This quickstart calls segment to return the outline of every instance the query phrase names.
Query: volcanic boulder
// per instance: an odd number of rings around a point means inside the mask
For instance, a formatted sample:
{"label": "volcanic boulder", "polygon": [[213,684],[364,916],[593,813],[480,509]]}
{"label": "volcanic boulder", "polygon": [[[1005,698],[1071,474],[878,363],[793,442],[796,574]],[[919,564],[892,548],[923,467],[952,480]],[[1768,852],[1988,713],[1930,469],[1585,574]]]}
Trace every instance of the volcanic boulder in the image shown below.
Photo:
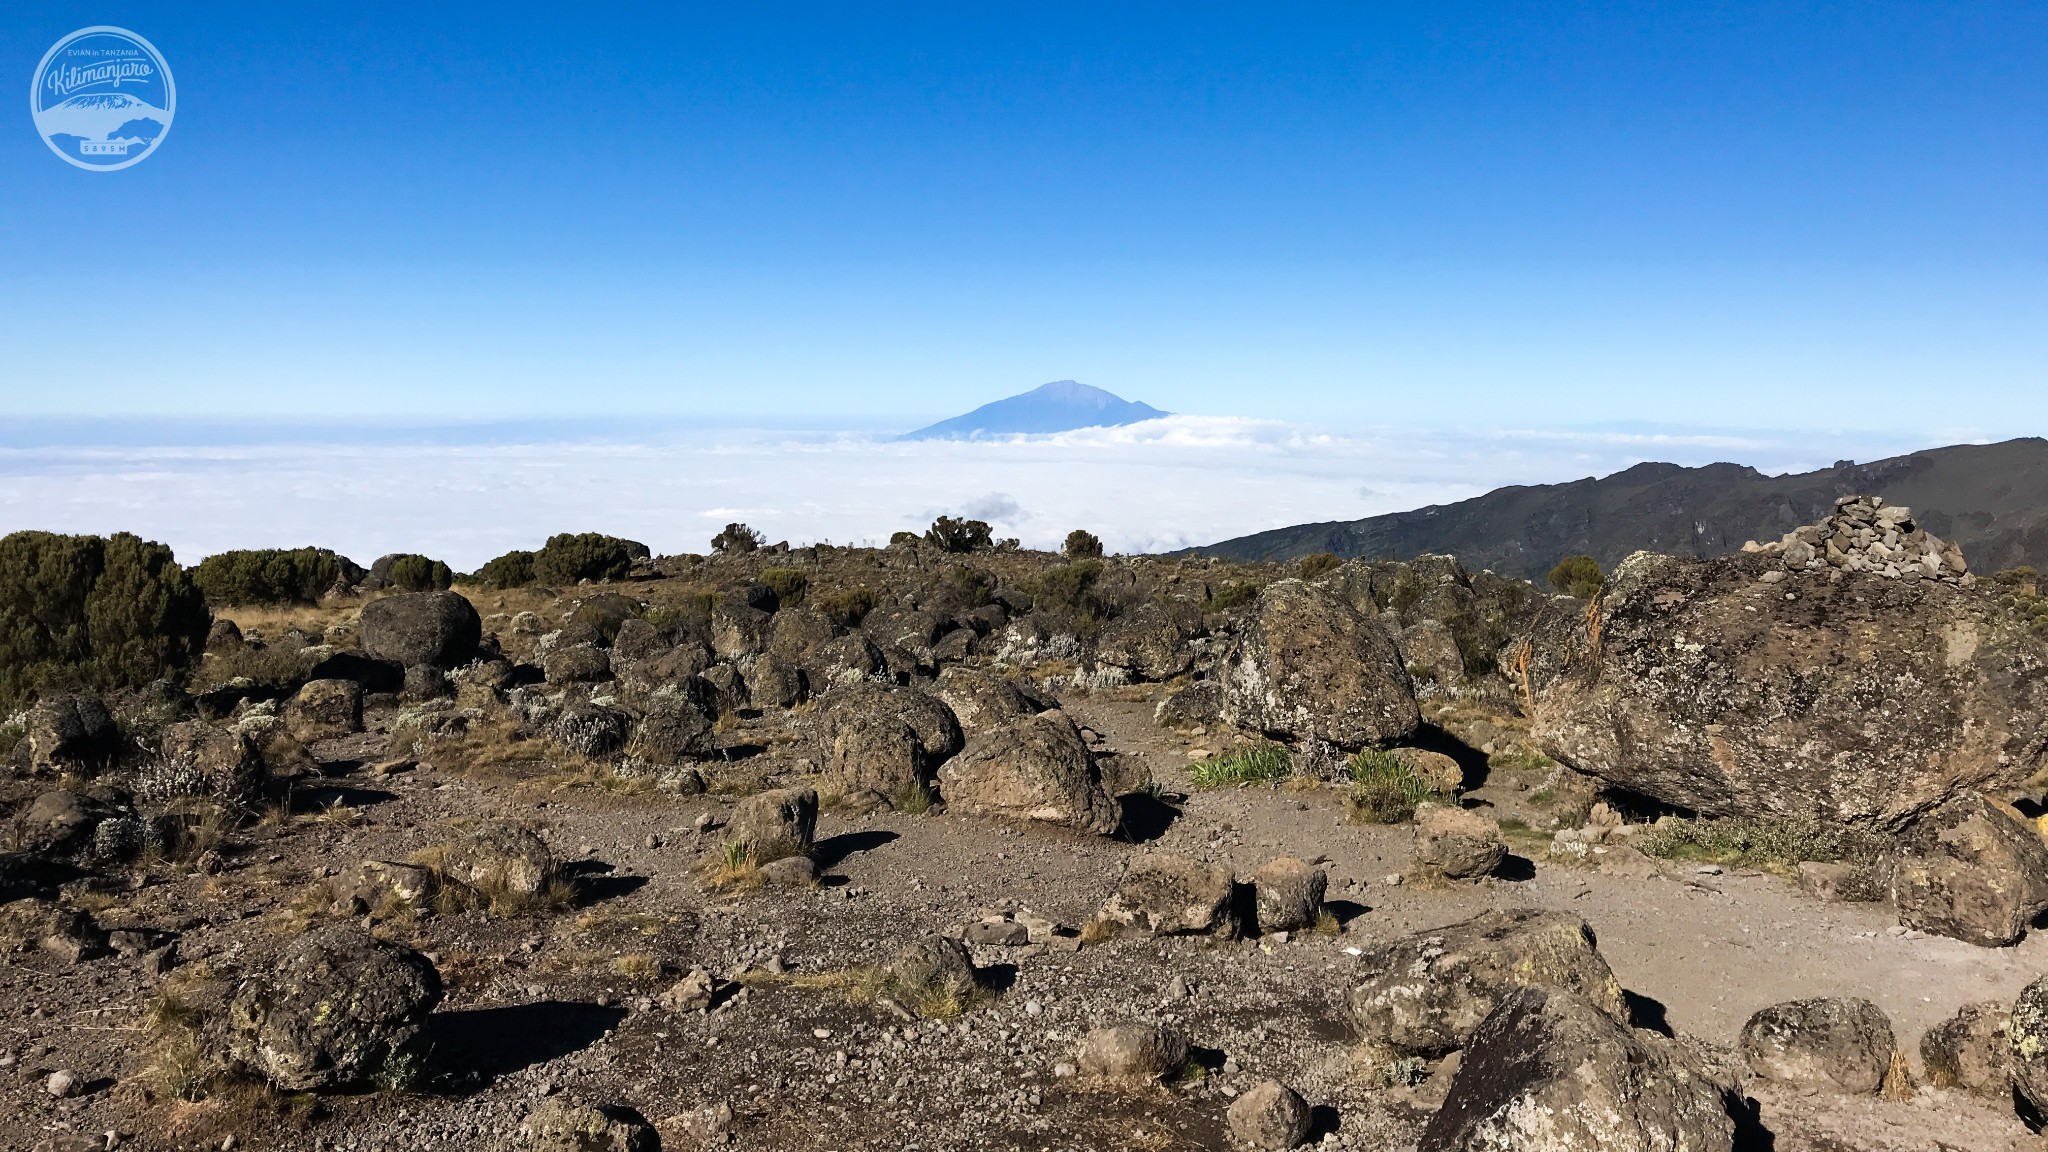
{"label": "volcanic boulder", "polygon": [[1042,821],[1100,835],[1113,834],[1121,820],[1121,809],[1105,788],[1092,754],[1066,713],[1055,710],[1041,713],[978,737],[939,770],[941,788],[949,810],[962,814]]}
{"label": "volcanic boulder", "polygon": [[1236,727],[1288,740],[1319,739],[1347,749],[1392,743],[1412,735],[1421,722],[1412,687],[1395,646],[1384,630],[1335,595],[1293,579],[1268,584],[1226,657],[1221,673],[1224,720]]}
{"label": "volcanic boulder", "polygon": [[1710,817],[1793,818],[1868,826],[1896,826],[1965,788],[2016,784],[2039,769],[2039,752],[2048,738],[2048,645],[1988,592],[1939,582],[1803,569],[1788,573],[1773,555],[1758,552],[1703,560],[1638,553],[1615,570],[1592,618],[1599,656],[1547,685],[1537,703],[1534,733],[1544,751],[1572,767],[1642,795]]}
{"label": "volcanic boulder", "polygon": [[379,1081],[404,1083],[420,1066],[425,1054],[424,1023],[441,996],[441,981],[433,964],[412,948],[379,940],[350,923],[317,929],[294,942],[271,964],[258,970],[240,985],[228,1006],[229,1046],[234,1057],[285,1091],[335,1090]]}
{"label": "volcanic boulder", "polygon": [[1903,925],[1989,947],[2007,945],[2019,939],[2037,916],[2048,909],[2048,847],[2016,811],[1973,792],[1950,800],[1917,822],[1902,844],[1892,870],[1892,899]]}
{"label": "volcanic boulder", "polygon": [[444,591],[392,595],[372,601],[363,608],[357,625],[363,650],[374,658],[393,661],[408,666],[424,664],[444,669],[455,667],[475,657],[481,638],[481,619],[469,601],[457,593]]}

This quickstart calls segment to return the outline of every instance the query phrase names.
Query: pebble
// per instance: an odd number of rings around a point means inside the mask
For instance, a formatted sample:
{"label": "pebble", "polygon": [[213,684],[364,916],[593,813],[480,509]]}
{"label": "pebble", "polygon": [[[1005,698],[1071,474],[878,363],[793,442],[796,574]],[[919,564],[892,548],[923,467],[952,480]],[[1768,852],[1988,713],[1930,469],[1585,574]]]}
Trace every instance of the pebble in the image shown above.
{"label": "pebble", "polygon": [[1397,873],[1388,875],[1384,877],[1382,883],[1388,887],[1399,886],[1403,883],[1403,876]]}
{"label": "pebble", "polygon": [[1028,1000],[1024,1006],[1024,1010],[1027,1016],[1034,1017],[1040,1016],[1043,1011],[1043,1006],[1038,1000]]}
{"label": "pebble", "polygon": [[44,1086],[48,1094],[59,1099],[69,1098],[77,1094],[81,1086],[79,1077],[75,1072],[68,1070],[58,1070],[49,1075]]}

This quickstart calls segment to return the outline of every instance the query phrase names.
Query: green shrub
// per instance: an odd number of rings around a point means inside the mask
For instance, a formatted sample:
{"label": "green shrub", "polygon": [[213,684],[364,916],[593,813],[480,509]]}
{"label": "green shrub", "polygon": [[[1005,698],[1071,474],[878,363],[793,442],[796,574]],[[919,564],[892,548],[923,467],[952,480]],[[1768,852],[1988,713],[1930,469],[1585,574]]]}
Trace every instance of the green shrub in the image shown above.
{"label": "green shrub", "polygon": [[1070,560],[1099,559],[1104,553],[1102,542],[1097,536],[1083,529],[1075,529],[1066,536],[1061,552]]}
{"label": "green shrub", "polygon": [[1103,560],[1091,558],[1054,566],[1040,574],[1035,592],[1035,606],[1042,610],[1078,615],[1093,614],[1092,594],[1105,569]]}
{"label": "green shrub", "polygon": [[1352,783],[1345,799],[1346,814],[1354,823],[1395,824],[1411,820],[1418,805],[1430,799],[1448,799],[1429,782],[1417,775],[1407,763],[1393,753],[1375,749],[1367,749],[1353,756],[1349,762]]}
{"label": "green shrub", "polygon": [[139,686],[180,672],[197,661],[212,621],[204,596],[189,574],[176,563],[169,548],[123,532],[107,538],[22,531],[0,538],[0,708],[19,707],[44,690],[83,689],[102,691]]}
{"label": "green shrub", "polygon": [[1204,604],[1204,613],[1211,613],[1227,611],[1242,607],[1255,601],[1263,587],[1257,582],[1235,581],[1226,583],[1220,587],[1207,589]]}
{"label": "green shrub", "polygon": [[735,522],[728,524],[710,540],[714,552],[722,554],[750,554],[766,542],[762,534],[743,523]]}
{"label": "green shrub", "polygon": [[446,591],[453,583],[453,573],[444,562],[416,554],[405,554],[394,558],[386,578],[390,587],[406,592]]}
{"label": "green shrub", "polygon": [[1292,775],[1291,755],[1286,747],[1275,744],[1266,744],[1243,749],[1206,759],[1194,765],[1190,771],[1194,784],[1201,789],[1227,787],[1248,783],[1260,783],[1281,780]]}
{"label": "green shrub", "polygon": [[536,553],[525,550],[512,550],[487,562],[469,578],[475,582],[489,588],[500,590],[528,586],[536,581],[535,568]]}
{"label": "green shrub", "polygon": [[337,584],[354,585],[367,575],[364,569],[329,549],[306,547],[295,549],[265,549],[233,550],[206,557],[191,571],[191,577],[211,606],[288,603],[314,603]]}
{"label": "green shrub", "polygon": [[984,521],[941,516],[934,521],[923,538],[926,542],[947,553],[961,554],[993,549],[992,527]]}
{"label": "green shrub", "polygon": [[597,582],[622,580],[628,573],[636,551],[645,552],[645,545],[598,533],[564,534],[552,535],[533,559],[533,574],[536,581],[550,585],[573,585],[585,579]]}
{"label": "green shrub", "polygon": [[1332,553],[1324,552],[1303,557],[1298,563],[1297,570],[1299,578],[1305,581],[1313,580],[1341,566],[1342,561]]}
{"label": "green shrub", "polygon": [[816,608],[835,624],[848,628],[857,627],[874,608],[877,602],[875,592],[863,585],[820,596],[816,602]]}
{"label": "green shrub", "polygon": [[1563,558],[1548,574],[1548,582],[1559,591],[1582,600],[1589,600],[1599,593],[1604,584],[1604,576],[1596,559],[1582,554]]}
{"label": "green shrub", "polygon": [[791,568],[767,568],[760,573],[758,580],[776,593],[780,607],[793,607],[803,602],[809,585],[808,577],[803,571]]}

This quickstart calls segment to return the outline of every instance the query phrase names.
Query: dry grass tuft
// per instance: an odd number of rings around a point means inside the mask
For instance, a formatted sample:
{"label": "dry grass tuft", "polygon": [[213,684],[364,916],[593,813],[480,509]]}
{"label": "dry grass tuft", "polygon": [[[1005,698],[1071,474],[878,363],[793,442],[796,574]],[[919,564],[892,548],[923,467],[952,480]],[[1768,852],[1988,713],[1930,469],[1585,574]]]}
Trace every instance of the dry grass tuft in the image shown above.
{"label": "dry grass tuft", "polygon": [[1088,920],[1081,926],[1078,936],[1079,942],[1085,946],[1105,943],[1117,936],[1121,928],[1121,924],[1114,920],[1099,917]]}
{"label": "dry grass tuft", "polygon": [[1903,1101],[1911,1099],[1915,1095],[1916,1087],[1905,1053],[1901,1050],[1896,1049],[1891,1054],[1890,1061],[1879,1091],[1881,1098],[1891,1101]]}
{"label": "dry grass tuft", "polygon": [[726,844],[720,858],[704,873],[703,882],[708,891],[735,893],[752,891],[760,888],[764,881],[756,856],[751,846],[739,841],[731,841]]}

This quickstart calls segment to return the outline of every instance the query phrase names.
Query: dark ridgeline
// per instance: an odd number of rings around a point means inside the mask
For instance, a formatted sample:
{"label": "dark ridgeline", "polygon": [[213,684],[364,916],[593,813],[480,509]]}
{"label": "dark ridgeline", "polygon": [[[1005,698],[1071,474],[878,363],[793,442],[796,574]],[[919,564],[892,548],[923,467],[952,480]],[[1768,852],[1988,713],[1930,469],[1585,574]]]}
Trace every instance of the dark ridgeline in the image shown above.
{"label": "dark ridgeline", "polygon": [[1694,468],[1664,463],[1643,463],[1612,475],[1560,484],[1506,487],[1466,501],[1351,521],[1304,524],[1233,538],[1194,551],[1235,560],[1285,560],[1328,551],[1341,557],[1406,558],[1423,552],[1456,554],[1470,570],[1486,569],[1539,581],[1562,556],[1590,554],[1608,568],[1637,550],[1708,557],[1738,550],[1747,540],[1768,541],[1829,514],[1837,496],[1866,492],[1909,507],[1927,530],[1961,546],[1973,570],[1987,572],[2022,564],[2048,567],[2048,440],[2030,437],[1993,444],[1949,446],[1864,464],[1847,462],[1809,473],[1767,476],[1747,466],[1719,463]]}

